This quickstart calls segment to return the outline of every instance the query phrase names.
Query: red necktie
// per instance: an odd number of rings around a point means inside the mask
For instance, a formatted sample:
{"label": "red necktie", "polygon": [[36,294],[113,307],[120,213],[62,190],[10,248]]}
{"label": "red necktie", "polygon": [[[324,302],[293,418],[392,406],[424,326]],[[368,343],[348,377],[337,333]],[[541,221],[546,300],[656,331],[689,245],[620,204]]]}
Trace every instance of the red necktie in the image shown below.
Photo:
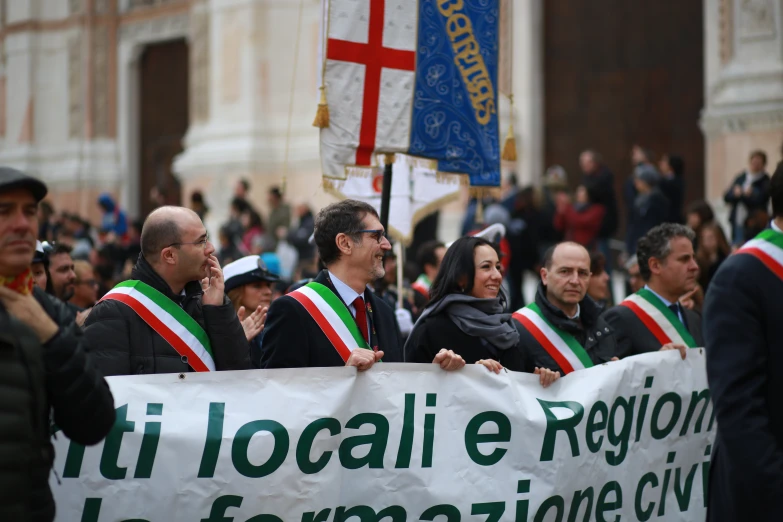
{"label": "red necktie", "polygon": [[360,296],[354,300],[353,305],[356,311],[355,319],[363,336],[365,340],[369,344],[369,338],[367,321],[365,305],[363,298]]}

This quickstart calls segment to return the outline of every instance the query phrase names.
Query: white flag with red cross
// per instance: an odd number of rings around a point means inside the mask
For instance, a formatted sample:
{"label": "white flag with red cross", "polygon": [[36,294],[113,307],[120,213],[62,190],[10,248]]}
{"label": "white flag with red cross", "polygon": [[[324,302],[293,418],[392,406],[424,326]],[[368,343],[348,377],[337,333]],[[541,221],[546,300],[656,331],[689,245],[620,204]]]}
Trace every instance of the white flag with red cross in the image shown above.
{"label": "white flag with red cross", "polygon": [[499,186],[500,164],[498,113],[499,0],[329,0],[325,7],[322,51],[324,99],[316,123],[321,129],[321,152],[323,173],[326,178],[345,179],[352,169],[365,169],[376,163],[375,154],[402,153],[432,161],[427,165],[441,173],[468,174],[471,186],[486,187]]}
{"label": "white flag with red cross", "polygon": [[417,7],[411,0],[330,0],[328,4],[327,31],[324,74],[324,81],[330,116],[330,126],[321,130],[321,151],[324,177],[345,179],[345,167],[357,166],[366,167],[371,165],[374,151],[393,152],[406,152],[409,147],[412,95],[414,84]]}

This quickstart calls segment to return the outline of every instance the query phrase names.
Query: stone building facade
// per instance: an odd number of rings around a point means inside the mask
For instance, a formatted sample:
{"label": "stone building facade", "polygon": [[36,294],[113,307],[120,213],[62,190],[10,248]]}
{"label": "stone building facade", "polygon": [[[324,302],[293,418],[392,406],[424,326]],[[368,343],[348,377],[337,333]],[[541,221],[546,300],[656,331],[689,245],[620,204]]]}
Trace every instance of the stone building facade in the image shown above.
{"label": "stone building facade", "polygon": [[[224,219],[235,179],[250,178],[253,198],[263,201],[268,187],[285,183],[288,200],[320,206],[331,199],[320,190],[318,131],[310,125],[318,102],[321,0],[1,0],[0,5],[0,163],[19,167],[48,181],[55,206],[95,217],[98,192],[111,191],[134,216],[149,208],[148,191],[153,185],[165,189],[170,202],[185,201],[192,190],[201,189],[212,209],[212,225]],[[522,183],[536,183],[549,163],[560,162],[573,172],[580,147],[597,146],[583,138],[568,140],[561,119],[563,103],[583,103],[558,85],[575,83],[561,64],[584,62],[619,55],[605,71],[584,70],[591,83],[583,105],[612,102],[605,89],[636,93],[623,106],[609,107],[624,124],[592,126],[589,121],[573,122],[587,136],[618,150],[607,155],[617,172],[627,175],[626,141],[656,143],[664,151],[677,149],[678,139],[670,130],[683,116],[677,104],[658,112],[655,105],[678,97],[661,89],[651,108],[646,106],[641,90],[685,76],[675,68],[679,53],[656,58],[654,46],[636,46],[636,55],[620,56],[645,26],[649,3],[608,0],[615,8],[599,10],[586,0],[502,0],[501,91],[514,93],[513,109],[505,97],[500,109],[502,126],[513,117],[519,160],[503,169],[517,172]],[[745,166],[751,149],[765,149],[774,168],[783,140],[783,0],[703,0],[697,9],[678,0],[654,3],[661,19],[679,20],[678,26],[653,28],[646,41],[674,32],[670,45],[691,52],[697,80],[681,87],[691,100],[685,115],[690,150],[697,156],[690,180],[694,195],[717,200],[730,179]],[[629,132],[629,121],[672,113],[670,120]],[[445,232],[452,233],[462,208],[457,205],[445,213]],[[616,45],[595,37],[611,30],[623,33]],[[648,65],[643,80],[634,79],[635,60]],[[681,9],[679,18],[666,10]]]}

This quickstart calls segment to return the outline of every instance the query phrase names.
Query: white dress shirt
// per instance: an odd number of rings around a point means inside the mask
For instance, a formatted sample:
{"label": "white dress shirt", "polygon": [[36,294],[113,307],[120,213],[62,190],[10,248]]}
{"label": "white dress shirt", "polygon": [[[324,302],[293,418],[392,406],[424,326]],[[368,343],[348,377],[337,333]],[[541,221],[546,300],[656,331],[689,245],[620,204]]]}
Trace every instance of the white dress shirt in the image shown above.
{"label": "white dress shirt", "polygon": [[[667,308],[674,303],[670,302],[651,289],[647,284],[644,288],[648,290],[661,300]],[[685,322],[682,316],[682,307],[678,302],[678,317],[682,324],[685,325]]]}
{"label": "white dress shirt", "polygon": [[[328,274],[334,287],[338,294],[346,305],[354,318],[356,317],[356,310],[353,303],[357,297],[362,297],[364,300],[364,295],[358,293],[334,275],[332,272],[328,271]],[[369,315],[367,313],[367,331],[370,332]]]}

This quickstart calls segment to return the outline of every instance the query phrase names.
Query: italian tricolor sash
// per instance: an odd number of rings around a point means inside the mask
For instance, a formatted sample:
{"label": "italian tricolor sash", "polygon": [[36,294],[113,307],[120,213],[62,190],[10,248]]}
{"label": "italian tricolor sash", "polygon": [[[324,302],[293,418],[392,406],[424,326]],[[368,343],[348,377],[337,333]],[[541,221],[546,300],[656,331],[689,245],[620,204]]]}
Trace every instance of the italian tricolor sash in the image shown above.
{"label": "italian tricolor sash", "polygon": [[620,305],[629,308],[662,345],[673,343],[683,345],[689,348],[696,348],[697,344],[680,319],[652,292],[645,288],[643,288],[636,293],[626,298]]}
{"label": "italian tricolor sash", "polygon": [[768,229],[763,231],[752,240],[748,241],[745,245],[736,252],[739,254],[745,254],[752,255],[758,259],[771,271],[781,279],[783,280],[783,234],[772,229]]}
{"label": "italian tricolor sash", "polygon": [[174,302],[156,289],[138,280],[130,280],[118,284],[101,299],[120,301],[128,306],[146,323],[157,333],[167,341],[177,353],[187,358],[187,362],[193,370],[198,372],[215,371],[215,364],[213,359],[210,341],[205,331],[196,321]]}
{"label": "italian tricolor sash", "polygon": [[343,360],[347,362],[352,351],[357,348],[370,349],[352,315],[344,303],[328,287],[316,282],[312,282],[288,294],[300,303],[311,316],[335,348]]}
{"label": "italian tricolor sash", "polygon": [[431,281],[425,274],[421,274],[411,286],[411,288],[415,290],[421,294],[429,300],[430,294]]}
{"label": "italian tricolor sash", "polygon": [[566,375],[575,370],[590,368],[594,365],[587,353],[574,336],[556,327],[544,317],[540,309],[534,302],[511,315],[525,327],[557,363]]}

